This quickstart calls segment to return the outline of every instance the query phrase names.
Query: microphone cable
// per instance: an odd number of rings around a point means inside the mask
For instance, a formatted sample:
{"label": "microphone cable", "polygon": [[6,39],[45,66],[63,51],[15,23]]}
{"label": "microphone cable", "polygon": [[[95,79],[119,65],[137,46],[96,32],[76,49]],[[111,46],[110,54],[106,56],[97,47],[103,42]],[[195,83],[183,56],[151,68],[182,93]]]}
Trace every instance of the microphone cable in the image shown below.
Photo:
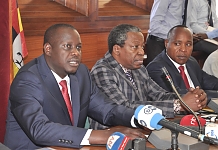
{"label": "microphone cable", "polygon": [[183,101],[180,95],[176,89],[171,77],[166,68],[167,67],[163,67],[161,68],[166,77],[167,81],[169,81],[173,90],[176,94],[179,99],[179,100],[182,104],[183,105],[194,115],[196,119],[199,126],[199,132],[202,134],[203,133],[201,123],[195,112]]}

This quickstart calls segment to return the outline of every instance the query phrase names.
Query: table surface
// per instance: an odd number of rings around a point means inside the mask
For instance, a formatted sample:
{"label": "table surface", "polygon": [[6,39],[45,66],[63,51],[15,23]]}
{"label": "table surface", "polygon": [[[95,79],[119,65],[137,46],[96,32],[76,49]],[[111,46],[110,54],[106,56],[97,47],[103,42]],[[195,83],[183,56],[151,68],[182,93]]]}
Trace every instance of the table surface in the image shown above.
{"label": "table surface", "polygon": [[[51,148],[55,149],[56,150],[106,150],[106,147],[104,146],[84,146],[83,148],[79,149],[70,148],[58,147],[52,146]],[[210,145],[209,150],[218,150],[218,145]],[[146,142],[146,147],[151,148],[155,148],[152,144],[147,141]],[[177,116],[177,117],[173,119],[169,119],[169,120],[173,120],[175,121],[177,119],[181,119],[181,116]],[[146,130],[145,129],[145,133],[148,134],[152,131]]]}
{"label": "table surface", "polygon": [[[83,148],[79,149],[68,148],[58,147],[50,147],[56,150],[106,150],[106,147],[104,146],[84,146]],[[210,146],[209,150],[218,150],[218,145],[210,145]],[[153,144],[152,146],[148,141],[146,145],[146,146],[152,148],[154,148]]]}

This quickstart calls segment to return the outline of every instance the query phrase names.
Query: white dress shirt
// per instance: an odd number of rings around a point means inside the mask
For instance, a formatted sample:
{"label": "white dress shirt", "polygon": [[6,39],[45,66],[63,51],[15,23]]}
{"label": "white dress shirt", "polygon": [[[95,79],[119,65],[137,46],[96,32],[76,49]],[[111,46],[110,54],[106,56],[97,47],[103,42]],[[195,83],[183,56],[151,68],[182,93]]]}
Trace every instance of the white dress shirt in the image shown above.
{"label": "white dress shirt", "polygon": [[184,71],[187,77],[190,87],[195,88],[195,87],[190,77],[186,67],[186,64],[181,65],[172,60],[168,55],[169,54],[166,54],[171,61],[175,66],[177,68],[178,72],[180,72],[179,68],[178,70],[179,66],[184,66]]}
{"label": "white dress shirt", "polygon": [[[67,76],[64,78],[63,79],[59,77],[56,73],[52,71],[53,74],[59,86],[59,87],[61,91],[61,87],[62,88],[60,84],[59,84],[61,80],[66,80],[67,84],[68,92],[70,99],[70,100],[72,104],[71,97],[70,83],[70,79],[69,76]],[[81,141],[80,145],[90,145],[89,140],[88,140],[91,134],[92,130],[93,129],[88,129],[84,137],[83,136],[83,140]]]}

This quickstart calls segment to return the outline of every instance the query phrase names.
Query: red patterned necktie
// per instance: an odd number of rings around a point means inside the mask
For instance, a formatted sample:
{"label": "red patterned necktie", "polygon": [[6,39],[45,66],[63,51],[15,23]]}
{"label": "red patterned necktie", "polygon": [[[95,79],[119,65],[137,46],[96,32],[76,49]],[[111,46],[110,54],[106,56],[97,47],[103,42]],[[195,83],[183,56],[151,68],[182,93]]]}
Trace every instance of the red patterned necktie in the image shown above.
{"label": "red patterned necktie", "polygon": [[73,124],[73,114],[72,107],[70,99],[68,92],[67,84],[66,80],[62,80],[59,84],[62,86],[62,90],[61,91],[65,101],[68,111],[68,112],[70,116],[71,121]]}
{"label": "red patterned necktie", "polygon": [[182,77],[184,82],[187,89],[191,88],[190,87],[187,77],[184,71],[184,66],[181,66],[177,68],[180,70],[180,73]]}

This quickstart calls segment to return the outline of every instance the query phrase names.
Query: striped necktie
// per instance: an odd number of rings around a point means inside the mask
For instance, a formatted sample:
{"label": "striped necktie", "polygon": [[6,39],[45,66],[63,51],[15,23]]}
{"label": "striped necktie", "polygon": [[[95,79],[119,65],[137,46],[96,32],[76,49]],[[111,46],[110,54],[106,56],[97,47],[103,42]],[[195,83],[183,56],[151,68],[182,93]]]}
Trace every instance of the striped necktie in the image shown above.
{"label": "striped necktie", "polygon": [[137,87],[133,78],[131,70],[127,70],[125,74],[126,74],[126,76],[130,81],[136,90],[137,88]]}

